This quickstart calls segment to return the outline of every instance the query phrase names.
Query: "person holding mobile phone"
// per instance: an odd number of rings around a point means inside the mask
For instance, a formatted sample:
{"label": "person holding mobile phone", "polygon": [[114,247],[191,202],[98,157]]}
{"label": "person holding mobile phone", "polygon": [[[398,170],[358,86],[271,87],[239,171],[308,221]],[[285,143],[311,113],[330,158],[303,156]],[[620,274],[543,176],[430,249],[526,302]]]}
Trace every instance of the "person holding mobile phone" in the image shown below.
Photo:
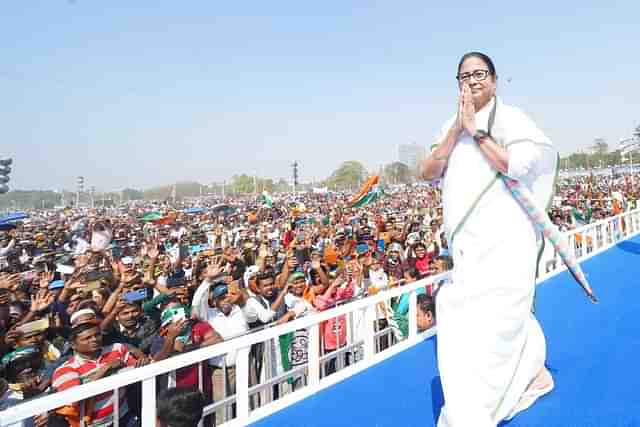
{"label": "person holding mobile phone", "polygon": [[101,328],[105,336],[104,340],[106,344],[117,343],[122,343],[130,345],[139,349],[147,355],[150,355],[151,347],[154,338],[158,333],[160,325],[158,321],[152,317],[145,315],[142,309],[142,300],[127,299],[125,294],[118,302],[115,307],[104,319],[101,323]]}

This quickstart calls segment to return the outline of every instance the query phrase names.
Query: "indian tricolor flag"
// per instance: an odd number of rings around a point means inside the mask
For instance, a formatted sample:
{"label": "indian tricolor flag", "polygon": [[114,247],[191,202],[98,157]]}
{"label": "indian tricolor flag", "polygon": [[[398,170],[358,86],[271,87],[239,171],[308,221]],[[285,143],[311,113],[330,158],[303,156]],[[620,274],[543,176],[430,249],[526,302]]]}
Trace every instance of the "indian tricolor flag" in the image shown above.
{"label": "indian tricolor flag", "polygon": [[378,200],[382,196],[382,191],[379,187],[379,176],[376,175],[369,178],[365,183],[361,189],[353,198],[349,200],[350,207],[362,207],[374,202]]}

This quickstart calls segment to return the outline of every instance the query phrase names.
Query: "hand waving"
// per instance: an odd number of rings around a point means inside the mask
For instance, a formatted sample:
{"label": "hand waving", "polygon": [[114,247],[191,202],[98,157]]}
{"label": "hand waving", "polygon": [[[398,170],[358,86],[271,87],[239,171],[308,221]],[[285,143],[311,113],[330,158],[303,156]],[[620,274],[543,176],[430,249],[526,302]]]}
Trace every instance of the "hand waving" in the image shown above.
{"label": "hand waving", "polygon": [[160,253],[157,242],[152,242],[148,248],[147,250],[147,254],[150,258],[154,260],[157,259]]}
{"label": "hand waving", "polygon": [[54,276],[54,272],[43,272],[40,279],[39,286],[40,284],[40,289],[48,289],[49,285],[49,283],[53,280]]}
{"label": "hand waving", "polygon": [[31,312],[41,312],[48,308],[55,300],[54,295],[50,293],[46,290],[39,290],[36,295],[31,297]]}
{"label": "hand waving", "polygon": [[0,288],[8,289],[12,290],[16,288],[18,286],[20,279],[20,273],[16,273],[18,274],[13,274],[11,275],[7,274],[3,274],[0,278]]}

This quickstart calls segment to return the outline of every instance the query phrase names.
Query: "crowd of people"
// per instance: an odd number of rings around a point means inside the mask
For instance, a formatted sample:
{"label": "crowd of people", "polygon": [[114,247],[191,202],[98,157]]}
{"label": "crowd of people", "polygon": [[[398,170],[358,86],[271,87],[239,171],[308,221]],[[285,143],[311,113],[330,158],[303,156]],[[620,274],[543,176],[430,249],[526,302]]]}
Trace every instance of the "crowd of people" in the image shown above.
{"label": "crowd of people", "polygon": [[[40,395],[64,390],[128,369],[164,360],[177,354],[212,345],[267,327],[280,324],[425,278],[453,268],[442,220],[441,195],[438,185],[415,185],[388,190],[382,199],[361,208],[349,208],[349,194],[288,194],[266,199],[252,197],[203,200],[183,205],[138,202],[116,208],[43,210],[27,212],[28,218],[5,225],[0,238],[0,411]],[[636,207],[635,177],[631,175],[563,176],[550,215],[558,225],[567,229]],[[117,394],[109,392],[21,422],[23,426],[94,426],[112,425],[117,398],[121,426],[136,426],[140,409],[139,390],[132,386]],[[217,402],[235,393],[235,354],[209,360],[205,367],[189,366],[163,377],[161,387],[200,387],[207,402]],[[270,359],[266,346],[253,346],[250,356],[250,383],[282,373],[306,363],[306,339],[298,339],[303,330],[279,338],[277,360]],[[376,307],[376,328],[389,328],[393,335],[380,340],[381,349],[408,336],[409,299],[407,294]],[[348,329],[345,315],[322,323],[321,344],[324,355],[347,345]],[[436,323],[434,286],[428,285],[419,291],[416,310],[418,330],[426,330]],[[334,373],[338,357],[322,366],[324,376]],[[304,381],[302,374],[290,378],[293,390]],[[221,422],[222,414],[211,422]]]}

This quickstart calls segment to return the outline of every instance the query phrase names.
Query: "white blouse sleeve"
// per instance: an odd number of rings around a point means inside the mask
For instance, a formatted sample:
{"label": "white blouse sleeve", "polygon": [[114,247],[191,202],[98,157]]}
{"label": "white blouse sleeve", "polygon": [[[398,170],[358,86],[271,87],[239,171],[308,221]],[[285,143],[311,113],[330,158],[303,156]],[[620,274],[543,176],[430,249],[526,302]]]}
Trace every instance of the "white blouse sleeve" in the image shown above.
{"label": "white blouse sleeve", "polygon": [[508,154],[508,170],[507,175],[512,178],[517,180],[521,180],[527,177],[531,177],[535,175],[536,165],[541,159],[541,154],[540,149],[533,141],[522,141],[511,145],[507,148]]}

